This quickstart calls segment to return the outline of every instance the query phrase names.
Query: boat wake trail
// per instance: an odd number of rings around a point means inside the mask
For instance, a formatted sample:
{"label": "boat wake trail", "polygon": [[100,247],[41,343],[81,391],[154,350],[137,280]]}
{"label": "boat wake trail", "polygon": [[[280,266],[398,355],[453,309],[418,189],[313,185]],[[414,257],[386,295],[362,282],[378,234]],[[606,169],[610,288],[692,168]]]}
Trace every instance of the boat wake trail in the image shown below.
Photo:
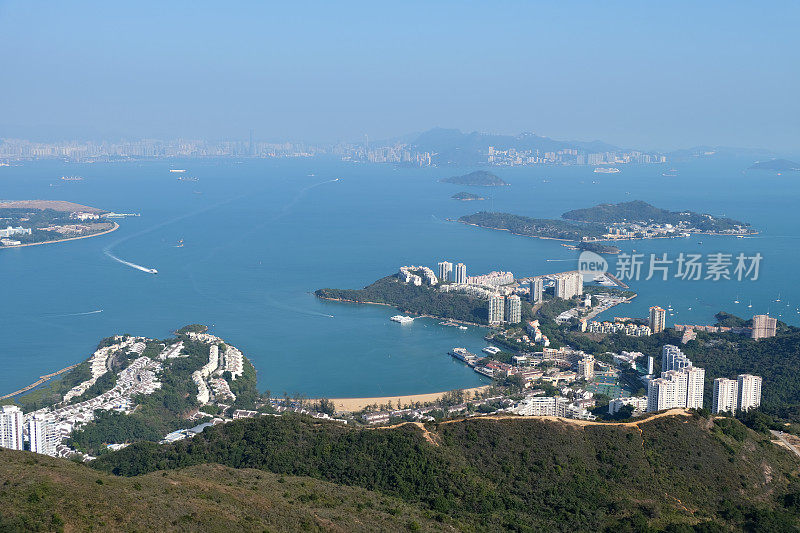
{"label": "boat wake trail", "polygon": [[97,310],[84,312],[70,313],[46,315],[47,318],[70,317],[75,316],[83,316],[96,314],[103,313],[103,309]]}
{"label": "boat wake trail", "polygon": [[141,271],[152,274],[156,274],[157,270],[153,268],[150,268],[127,261],[120,258],[116,256],[107,249],[104,249],[104,254],[110,258],[122,264]]}
{"label": "boat wake trail", "polygon": [[301,308],[287,305],[276,300],[269,295],[265,295],[264,298],[265,303],[274,308],[281,309],[287,311],[309,316],[313,316],[327,318],[335,318],[335,316],[333,315]]}
{"label": "boat wake trail", "polygon": [[113,254],[112,250],[117,246],[122,243],[133,238],[138,237],[179,221],[217,208],[222,205],[246,196],[246,194],[242,194],[224,201],[178,216],[117,240],[107,246],[103,249],[103,253],[110,258],[126,266],[151,274],[156,274],[159,272],[154,268],[150,268],[124,260]]}

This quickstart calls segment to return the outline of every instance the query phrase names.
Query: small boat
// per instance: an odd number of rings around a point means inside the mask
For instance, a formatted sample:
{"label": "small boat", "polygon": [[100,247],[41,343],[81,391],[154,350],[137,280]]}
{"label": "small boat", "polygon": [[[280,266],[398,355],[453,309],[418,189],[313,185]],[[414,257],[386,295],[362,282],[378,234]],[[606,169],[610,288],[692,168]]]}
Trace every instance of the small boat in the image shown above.
{"label": "small boat", "polygon": [[179,239],[175,247],[178,248],[183,247],[184,245],[184,241],[183,239]]}
{"label": "small boat", "polygon": [[750,308],[752,308],[752,303],[751,300],[747,307]]}

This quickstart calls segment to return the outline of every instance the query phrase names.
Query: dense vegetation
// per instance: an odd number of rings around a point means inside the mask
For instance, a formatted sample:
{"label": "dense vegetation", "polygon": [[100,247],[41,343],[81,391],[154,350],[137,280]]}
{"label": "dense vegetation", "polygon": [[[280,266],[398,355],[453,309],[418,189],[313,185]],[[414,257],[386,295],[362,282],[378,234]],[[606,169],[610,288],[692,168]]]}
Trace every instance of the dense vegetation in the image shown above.
{"label": "dense vegetation", "polygon": [[725,334],[709,334],[699,333],[697,340],[691,341],[684,346],[684,350],[696,365],[706,369],[706,401],[710,402],[714,378],[721,377],[735,378],[740,373],[750,373],[762,376],[762,409],[765,413],[795,422],[800,422],[800,378],[797,371],[800,364],[800,329],[793,328],[788,332],[767,339],[753,340],[747,337],[731,333]]}
{"label": "dense vegetation", "polygon": [[577,244],[577,248],[581,250],[594,252],[600,254],[618,254],[621,250],[617,246],[605,244],[603,244],[596,242],[587,242],[583,241]]}
{"label": "dense vegetation", "polygon": [[216,465],[204,465],[171,472],[160,472],[134,478],[117,477],[66,460],[0,449],[0,531],[10,533],[36,531],[199,531],[207,532],[234,531],[262,532],[331,531],[455,531],[448,524],[432,519],[429,513],[395,498],[356,487],[346,487],[306,477],[302,478],[276,474],[261,470],[233,469]]}
{"label": "dense vegetation", "polygon": [[416,286],[410,283],[403,283],[395,276],[387,276],[362,289],[320,289],[315,292],[317,297],[362,303],[375,303],[391,305],[403,312],[421,314],[482,324],[488,324],[488,301],[456,292],[441,292],[427,286]]}
{"label": "dense vegetation", "polygon": [[496,175],[490,172],[480,170],[482,171],[475,171],[464,175],[445,178],[438,180],[442,182],[462,185],[475,186],[507,186],[508,184]]}
{"label": "dense vegetation", "polygon": [[584,237],[598,238],[605,233],[606,227],[601,224],[582,224],[553,219],[540,219],[507,213],[487,212],[481,212],[470,215],[466,215],[459,218],[459,222],[494,229],[506,230],[519,235],[580,241]]}
{"label": "dense vegetation", "polygon": [[462,191],[455,194],[450,198],[461,201],[474,201],[485,200],[485,198],[475,194],[467,192]]}
{"label": "dense vegetation", "polygon": [[796,503],[800,497],[796,476],[797,458],[732,419],[713,421],[695,415],[690,418],[663,418],[641,423],[640,428],[608,425],[579,427],[563,423],[538,420],[467,420],[430,427],[433,445],[412,425],[390,430],[360,430],[295,416],[262,417],[209,428],[196,438],[166,446],[141,443],[100,458],[91,465],[97,469],[130,477],[162,469],[179,469],[198,464],[217,463],[236,468],[256,468],[279,474],[308,476],[342,485],[356,486],[398,498],[461,530],[640,531],[657,528],[699,525],[707,532],[732,528],[756,530],[784,530],[799,527]]}
{"label": "dense vegetation", "polygon": [[569,220],[590,223],[608,224],[623,222],[632,222],[676,225],[681,222],[686,222],[689,226],[705,231],[718,231],[732,229],[738,226],[748,226],[749,224],[728,218],[715,216],[687,211],[674,212],[663,209],[657,208],[643,201],[631,201],[614,204],[600,204],[593,207],[569,211],[563,214],[562,218]]}

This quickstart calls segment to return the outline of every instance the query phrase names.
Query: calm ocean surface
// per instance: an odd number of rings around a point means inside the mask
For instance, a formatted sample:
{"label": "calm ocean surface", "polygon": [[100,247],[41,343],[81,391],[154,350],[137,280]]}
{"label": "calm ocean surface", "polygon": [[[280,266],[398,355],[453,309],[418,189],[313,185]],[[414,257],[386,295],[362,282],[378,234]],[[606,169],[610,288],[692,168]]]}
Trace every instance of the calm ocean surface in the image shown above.
{"label": "calm ocean surface", "polygon": [[[0,199],[62,199],[118,212],[140,212],[142,217],[123,219],[119,230],[104,236],[65,243],[0,251],[0,395],[36,381],[37,377],[87,358],[101,338],[118,332],[166,338],[176,328],[189,323],[213,324],[212,332],[241,348],[257,367],[261,390],[333,397],[381,396],[430,392],[482,384],[482,378],[446,355],[454,345],[481,350],[485,331],[474,326],[463,332],[424,318],[404,327],[389,321],[393,308],[319,301],[311,293],[319,287],[359,288],[407,263],[434,266],[441,259],[466,262],[470,273],[504,269],[521,276],[575,269],[576,254],[554,241],[531,239],[445,221],[477,210],[499,210],[539,217],[558,217],[565,210],[639,198],[660,207],[710,212],[750,222],[762,233],[754,238],[701,237],[633,242],[623,247],[641,253],[760,253],[764,256],[759,281],[643,281],[629,283],[640,295],[630,304],[610,310],[606,316],[645,316],[650,305],[673,306],[670,323],[712,323],[715,311],[724,310],[745,316],[769,311],[788,323],[800,324],[800,292],[793,276],[800,261],[799,176],[743,171],[751,160],[699,161],[673,165],[679,172],[676,178],[661,177],[662,166],[623,167],[619,175],[594,174],[589,167],[554,167],[496,170],[512,187],[474,190],[494,198],[483,202],[455,202],[449,196],[467,188],[436,182],[439,177],[465,173],[465,169],[397,169],[387,165],[357,165],[315,158],[311,160],[207,160],[79,165],[45,161],[0,168]],[[104,250],[132,263],[158,269],[158,275],[150,275],[112,260]],[[177,181],[170,168],[185,168],[198,182]],[[84,182],[61,182],[61,175],[82,175]]]}

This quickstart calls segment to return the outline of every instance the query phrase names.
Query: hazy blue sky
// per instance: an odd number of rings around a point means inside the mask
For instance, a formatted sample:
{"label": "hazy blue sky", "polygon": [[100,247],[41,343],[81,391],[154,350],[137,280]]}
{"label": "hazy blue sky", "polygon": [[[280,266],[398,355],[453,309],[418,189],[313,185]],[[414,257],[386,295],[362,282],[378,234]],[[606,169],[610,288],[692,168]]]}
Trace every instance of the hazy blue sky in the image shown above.
{"label": "hazy blue sky", "polygon": [[800,2],[362,2],[151,2],[0,1],[0,136],[55,138],[93,136],[245,138],[252,127],[260,139],[346,140],[389,137],[439,126],[504,133],[531,131],[556,138],[599,139],[625,146],[669,148],[706,144],[753,146],[796,151],[800,145]]}

